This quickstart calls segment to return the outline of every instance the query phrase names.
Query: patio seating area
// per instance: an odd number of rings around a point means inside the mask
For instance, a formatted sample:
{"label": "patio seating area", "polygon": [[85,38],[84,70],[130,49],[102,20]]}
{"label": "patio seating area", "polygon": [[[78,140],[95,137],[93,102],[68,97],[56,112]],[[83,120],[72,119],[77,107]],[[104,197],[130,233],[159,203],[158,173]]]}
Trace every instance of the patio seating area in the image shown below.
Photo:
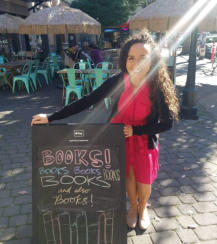
{"label": "patio seating area", "polygon": [[[0,90],[12,89],[12,93],[23,90],[23,84],[26,89],[27,93],[35,91],[41,85],[39,76],[41,75],[45,77],[46,84],[48,85],[52,83],[52,79],[54,75],[54,72],[60,70],[63,66],[61,59],[57,56],[53,57],[54,56],[49,56],[42,62],[38,59],[17,59],[8,62],[8,60],[1,56],[2,57],[0,65]],[[29,86],[31,89],[30,91]]]}
{"label": "patio seating area", "polygon": [[[104,61],[96,65],[88,58],[84,60],[73,60],[69,66],[65,61],[66,55],[60,50],[54,49],[50,41],[60,35],[64,37],[61,41],[61,46],[69,37],[70,33],[92,35],[95,37],[101,33],[101,24],[90,16],[77,9],[70,8],[62,5],[43,9],[31,14],[24,20],[19,18],[15,19],[13,16],[7,15],[1,16],[4,21],[0,30],[3,39],[0,43],[8,43],[1,47],[0,54],[0,93],[10,92],[13,97],[22,94],[31,94],[42,90],[43,89],[48,89],[52,86],[59,90],[62,95],[62,100],[60,104],[67,105],[71,99],[77,99],[93,91],[112,75],[119,72],[118,61],[118,51],[114,49],[111,53],[104,53]],[[28,35],[30,39],[30,48],[20,48],[15,52],[12,43],[12,36],[8,39],[7,33],[15,33],[19,38],[20,45],[24,35]],[[44,48],[39,51],[38,46],[33,43],[42,37],[46,36],[48,43],[48,49]],[[7,55],[1,51],[8,49]],[[14,20],[18,23],[13,25]]]}
{"label": "patio seating area", "polygon": [[82,60],[76,64],[71,68],[65,66],[60,55],[52,54],[45,58],[41,63],[39,59],[28,59],[24,55],[21,60],[17,57],[14,61],[9,61],[4,57],[0,55],[0,92],[8,91],[15,95],[26,93],[29,94],[44,88],[49,89],[49,86],[55,85],[57,89],[62,89],[62,104],[67,105],[71,99],[78,99],[94,90],[104,82],[108,78],[112,75],[119,72],[119,70],[114,68],[113,64],[110,62],[101,62],[94,67],[90,65],[90,62],[85,62]]}

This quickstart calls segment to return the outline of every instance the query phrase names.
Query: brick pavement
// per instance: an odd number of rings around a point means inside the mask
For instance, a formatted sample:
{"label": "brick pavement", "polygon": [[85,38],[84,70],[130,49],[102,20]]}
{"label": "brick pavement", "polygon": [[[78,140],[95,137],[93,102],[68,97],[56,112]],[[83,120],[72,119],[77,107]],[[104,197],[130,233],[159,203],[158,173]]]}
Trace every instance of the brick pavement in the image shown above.
{"label": "brick pavement", "polygon": [[[160,152],[160,169],[158,178],[153,185],[153,190],[150,202],[151,204],[149,211],[152,223],[146,232],[142,233],[137,230],[128,233],[128,244],[171,244],[190,243],[217,244],[217,141],[216,137],[217,129],[217,122],[215,118],[202,107],[199,111],[200,120],[196,121],[180,121],[172,130],[161,135]],[[0,91],[0,98],[1,102],[0,107],[0,244],[30,244],[32,232],[31,197],[31,129],[29,125],[31,120],[31,116],[39,112],[49,112],[53,111],[60,106],[61,98],[61,91],[54,87],[52,88],[44,87],[36,93],[29,95],[22,93],[18,93],[14,96],[8,91]],[[71,120],[84,117],[85,112],[75,117],[69,119]]]}

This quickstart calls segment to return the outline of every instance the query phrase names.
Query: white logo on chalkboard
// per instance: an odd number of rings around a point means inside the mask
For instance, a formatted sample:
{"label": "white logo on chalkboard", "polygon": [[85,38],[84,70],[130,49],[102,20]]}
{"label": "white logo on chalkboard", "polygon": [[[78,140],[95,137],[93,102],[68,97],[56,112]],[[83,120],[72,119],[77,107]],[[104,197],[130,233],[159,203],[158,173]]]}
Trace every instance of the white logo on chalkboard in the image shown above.
{"label": "white logo on chalkboard", "polygon": [[74,137],[84,137],[84,130],[74,130]]}

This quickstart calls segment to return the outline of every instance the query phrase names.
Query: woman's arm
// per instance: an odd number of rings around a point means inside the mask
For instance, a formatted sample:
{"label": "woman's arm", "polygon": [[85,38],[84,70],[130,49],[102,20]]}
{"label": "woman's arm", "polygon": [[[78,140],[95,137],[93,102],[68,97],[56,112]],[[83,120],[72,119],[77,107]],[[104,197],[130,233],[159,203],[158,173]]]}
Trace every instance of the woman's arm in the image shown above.
{"label": "woman's arm", "polygon": [[91,106],[96,104],[101,101],[108,96],[108,95],[114,87],[118,81],[118,79],[120,75],[115,75],[107,80],[100,86],[89,94],[90,95],[85,96],[80,99],[75,101],[64,107],[60,110],[48,116],[48,121],[50,122],[54,120],[57,120],[65,118],[77,113],[78,113],[90,107]]}
{"label": "woman's arm", "polygon": [[107,80],[99,87],[88,95],[64,107],[60,110],[50,115],[44,114],[40,114],[33,116],[32,122],[31,125],[36,124],[45,124],[54,120],[59,120],[67,117],[80,112],[86,109],[92,105],[96,104],[101,101],[109,95],[112,91],[118,82],[120,78],[120,74],[116,75],[115,75]]}

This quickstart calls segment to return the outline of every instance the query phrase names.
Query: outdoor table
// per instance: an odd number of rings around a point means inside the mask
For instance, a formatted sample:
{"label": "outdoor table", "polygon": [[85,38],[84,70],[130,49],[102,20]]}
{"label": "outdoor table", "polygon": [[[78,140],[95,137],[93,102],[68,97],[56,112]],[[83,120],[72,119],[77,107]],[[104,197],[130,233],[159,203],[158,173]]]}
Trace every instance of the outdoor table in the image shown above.
{"label": "outdoor table", "polygon": [[10,72],[10,74],[8,78],[7,79],[6,75],[7,74],[3,75],[6,82],[8,86],[12,89],[12,83],[13,75],[14,77],[17,72],[17,69],[23,66],[27,61],[25,60],[18,60],[20,61],[11,62],[0,64],[0,68],[4,68],[6,69],[6,73]]}
{"label": "outdoor table", "polygon": [[[78,69],[80,71],[85,74],[92,74],[94,73],[94,69],[86,69],[82,70]],[[106,73],[110,73],[114,74],[119,72],[119,70],[117,69],[109,69],[108,70],[104,70],[102,71]],[[63,69],[56,72],[59,74],[65,74],[67,73],[67,69]]]}
{"label": "outdoor table", "polygon": [[[110,69],[106,70],[103,70],[104,73],[107,73],[108,77],[106,78],[109,78],[109,74],[115,74],[120,72],[120,70],[118,69]],[[82,70],[78,69],[79,72],[81,72],[86,75],[89,74],[93,74],[95,73],[94,69],[86,69]],[[64,76],[67,72],[67,69],[63,69],[56,72],[59,74],[63,74]]]}
{"label": "outdoor table", "polygon": [[[85,69],[83,70],[77,69],[74,70],[79,72],[77,73],[81,72],[86,75],[90,74],[94,74],[95,73],[94,69]],[[110,69],[108,70],[103,70],[104,73],[107,73],[109,79],[109,74],[115,74],[120,72],[120,70],[116,69]],[[63,75],[63,78],[66,82],[67,78],[66,80],[67,69],[66,68],[58,71],[57,70],[57,74],[59,74]],[[63,93],[64,95],[64,86],[61,86],[61,88],[58,84],[58,88],[59,88],[63,89]],[[85,88],[85,84],[83,84],[84,86],[84,90]]]}
{"label": "outdoor table", "polygon": [[[77,70],[77,73],[81,73],[80,72],[85,75],[92,74],[94,74],[94,69],[86,69],[82,70],[78,69],[75,69],[75,73]],[[66,82],[67,80],[67,76],[66,78],[67,73],[67,69],[64,69],[57,71],[57,74],[59,74],[63,75],[63,78]],[[85,90],[85,84],[83,81],[83,86]],[[63,88],[64,89],[64,85],[63,87],[60,88]],[[64,90],[63,92],[64,95]],[[61,86],[57,86],[59,87]]]}
{"label": "outdoor table", "polygon": [[[103,70],[103,72],[109,74],[109,73],[113,74],[118,73],[121,71],[117,69],[109,69],[107,70]],[[95,70],[94,72],[94,69],[87,69],[83,70],[77,69],[80,71],[84,74],[94,74]],[[56,72],[59,74],[65,74],[67,73],[67,69],[63,69]]]}

